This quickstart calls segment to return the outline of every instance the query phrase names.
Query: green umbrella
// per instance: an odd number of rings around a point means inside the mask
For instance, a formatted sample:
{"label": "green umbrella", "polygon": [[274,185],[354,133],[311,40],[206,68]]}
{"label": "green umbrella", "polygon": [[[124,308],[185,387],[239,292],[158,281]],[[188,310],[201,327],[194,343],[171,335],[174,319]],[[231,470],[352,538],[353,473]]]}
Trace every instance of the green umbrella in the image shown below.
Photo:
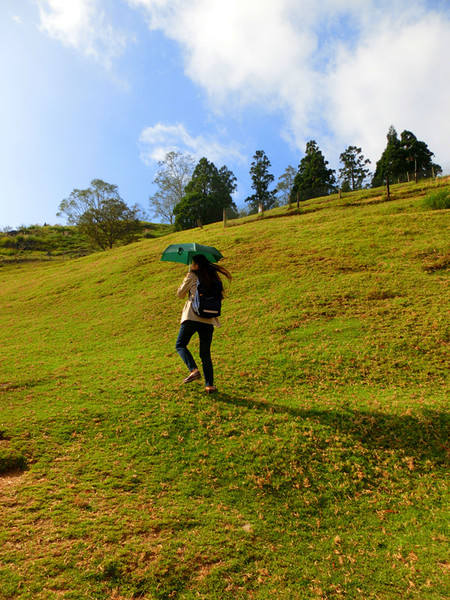
{"label": "green umbrella", "polygon": [[204,255],[210,262],[218,262],[223,255],[215,248],[193,243],[185,243],[183,244],[173,244],[168,246],[163,253],[160,260],[181,263],[187,265],[191,264],[193,256],[200,254]]}

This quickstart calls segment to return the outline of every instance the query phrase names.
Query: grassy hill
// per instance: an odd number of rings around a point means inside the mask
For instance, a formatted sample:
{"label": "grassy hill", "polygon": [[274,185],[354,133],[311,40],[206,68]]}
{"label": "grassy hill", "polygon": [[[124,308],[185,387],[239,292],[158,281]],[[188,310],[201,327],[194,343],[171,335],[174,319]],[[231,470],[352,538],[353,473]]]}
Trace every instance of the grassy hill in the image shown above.
{"label": "grassy hill", "polygon": [[[57,225],[34,225],[18,229],[0,232],[0,267],[14,265],[20,262],[30,262],[54,260],[63,260],[85,256],[96,251],[87,237],[80,232],[77,227]],[[165,224],[154,224],[146,222],[141,222],[141,230],[137,236],[136,241],[163,236],[173,231],[173,227]]]}
{"label": "grassy hill", "polygon": [[[256,599],[445,599],[448,568],[446,449],[448,438],[448,210],[424,210],[422,200],[434,186],[449,187],[448,180],[431,183],[396,187],[389,202],[376,190],[305,202],[298,213],[283,207],[265,215],[232,222],[227,229],[217,224],[65,262],[22,263],[0,270],[1,359],[0,374],[0,498],[0,599]],[[222,327],[215,332],[213,355],[219,394],[206,397],[201,384],[181,385],[186,369],[174,350],[182,304],[174,294],[186,271],[182,265],[158,262],[164,247],[177,242],[195,241],[220,248],[234,279],[227,288]]]}

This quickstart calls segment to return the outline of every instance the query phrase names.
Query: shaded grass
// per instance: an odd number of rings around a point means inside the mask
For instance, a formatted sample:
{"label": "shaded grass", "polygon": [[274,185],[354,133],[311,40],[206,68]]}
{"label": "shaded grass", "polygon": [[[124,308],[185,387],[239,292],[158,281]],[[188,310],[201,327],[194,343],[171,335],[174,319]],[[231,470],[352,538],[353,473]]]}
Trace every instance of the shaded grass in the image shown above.
{"label": "shaded grass", "polygon": [[446,209],[450,208],[450,191],[447,189],[443,189],[436,191],[429,194],[424,198],[424,206],[427,208],[437,210]]}
{"label": "shaded grass", "polygon": [[[7,232],[0,233],[0,268],[7,268],[16,267],[18,263],[36,262],[63,261],[81,257],[99,251],[76,226],[47,225],[43,226],[33,225],[28,227],[23,227],[13,233]],[[174,227],[166,224],[156,224],[141,222],[141,229],[134,241],[164,236],[172,232]]]}
{"label": "shaded grass", "polygon": [[224,307],[223,327],[215,332],[214,357],[219,394],[206,398],[200,385],[180,386],[185,369],[173,350],[182,305],[173,296],[185,268],[157,261],[171,239],[153,240],[60,265],[20,266],[13,272],[0,272],[0,302],[4,321],[0,383],[0,425],[10,446],[27,459],[28,469],[19,477],[0,478],[0,493],[5,509],[0,532],[1,551],[0,598],[353,598],[445,598],[448,422],[447,403],[448,295],[446,269],[427,267],[449,251],[445,235],[448,225],[442,215],[421,210],[411,187],[412,192],[390,202],[353,207],[332,201],[307,214],[260,220],[224,230],[219,224],[176,235],[176,241],[197,241],[220,248],[234,277]]}

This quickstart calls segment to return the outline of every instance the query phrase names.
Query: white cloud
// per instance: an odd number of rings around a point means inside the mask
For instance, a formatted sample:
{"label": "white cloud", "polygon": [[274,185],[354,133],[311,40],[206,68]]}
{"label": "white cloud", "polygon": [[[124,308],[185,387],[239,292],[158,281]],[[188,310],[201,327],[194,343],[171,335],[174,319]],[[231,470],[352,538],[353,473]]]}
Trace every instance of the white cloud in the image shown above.
{"label": "white cloud", "polygon": [[448,141],[450,134],[449,108],[450,104],[450,75],[448,55],[450,44],[450,21],[437,14],[428,14],[418,21],[397,26],[381,21],[353,53],[343,47],[338,54],[335,69],[328,78],[329,111],[330,121],[333,125],[337,141],[346,144],[353,142],[363,146],[366,154],[376,160],[385,146],[388,127],[392,123],[399,132],[405,129],[412,130],[419,138],[424,139],[437,156],[448,157]]}
{"label": "white cloud", "polygon": [[216,164],[218,168],[224,164],[232,162],[245,162],[246,158],[239,151],[235,146],[220,143],[217,140],[200,135],[195,137],[191,136],[183,124],[167,125],[160,123],[143,130],[140,137],[140,142],[142,146],[141,158],[146,164],[150,165],[155,162],[163,159],[167,152],[172,151],[179,151],[193,155],[197,160],[204,156]]}
{"label": "white cloud", "polygon": [[[385,135],[391,123],[399,130],[410,129],[436,152],[436,160],[448,160],[450,85],[448,50],[450,46],[450,12],[448,4],[427,0],[254,0],[123,0],[123,5],[145,11],[151,29],[158,29],[181,46],[186,75],[204,90],[212,109],[225,115],[257,104],[265,110],[281,112],[285,117],[286,126],[281,135],[302,151],[308,139],[315,138],[329,155],[330,162],[336,162],[341,151],[349,144],[361,145],[365,155],[376,161],[385,144]],[[108,66],[126,48],[126,36],[115,31],[106,14],[106,0],[35,0],[40,8],[41,28],[51,36]],[[220,157],[223,146],[203,137],[191,138],[183,126],[154,126],[145,131],[154,136],[166,135],[161,147],[171,138],[170,144],[182,144],[197,156],[199,146]],[[154,142],[152,148],[143,154],[151,158],[156,151]]]}
{"label": "white cloud", "polygon": [[[196,83],[204,88],[214,103],[226,103],[230,96],[242,103],[273,102],[277,107],[281,99],[293,90],[293,80],[299,84],[302,76],[309,74],[308,59],[315,50],[315,37],[309,29],[306,19],[295,28],[288,17],[292,0],[275,2],[271,0],[230,0],[226,2],[218,0],[127,0],[131,6],[143,6],[149,12],[151,28],[163,29],[165,35],[180,43],[184,51],[186,74]],[[310,98],[311,81],[309,86],[295,86],[301,97]],[[292,71],[294,64],[301,68]]]}
{"label": "white cloud", "polygon": [[41,30],[67,47],[71,47],[96,60],[100,63],[109,68],[113,60],[123,52],[128,42],[127,37],[122,33],[118,32],[108,20],[105,10],[101,8],[102,0],[36,0],[39,7]]}
{"label": "white cloud", "polygon": [[226,0],[127,0],[130,6],[143,8],[149,17],[150,27],[162,30],[166,36],[177,41],[183,51],[186,74],[207,93],[213,108],[224,110],[257,103],[269,110],[282,110],[286,118],[286,131],[282,134],[302,150],[307,140],[313,137],[337,157],[343,149],[342,143],[363,145],[363,152],[375,161],[384,147],[386,131],[392,122],[399,130],[410,129],[427,142],[436,153],[448,153],[446,140],[450,137],[448,110],[450,103],[450,79],[448,59],[450,16],[441,4],[441,14],[429,10],[430,3],[421,0],[324,0]]}

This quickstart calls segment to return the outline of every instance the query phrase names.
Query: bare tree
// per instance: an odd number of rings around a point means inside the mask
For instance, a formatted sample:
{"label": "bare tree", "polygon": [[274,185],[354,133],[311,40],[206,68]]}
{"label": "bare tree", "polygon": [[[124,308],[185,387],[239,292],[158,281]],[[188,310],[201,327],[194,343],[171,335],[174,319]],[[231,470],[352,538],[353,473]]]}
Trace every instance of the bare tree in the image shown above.
{"label": "bare tree", "polygon": [[279,196],[280,205],[284,205],[288,204],[296,173],[295,168],[290,165],[285,169],[285,172],[279,177],[277,185],[277,189]]}
{"label": "bare tree", "polygon": [[154,216],[158,217],[172,225],[174,221],[174,208],[180,202],[184,195],[186,186],[191,179],[195,164],[194,158],[188,154],[185,155],[180,152],[171,151],[166,154],[164,159],[158,162],[159,169],[157,172],[153,183],[158,186],[158,190],[154,195],[149,197],[149,203],[150,209]]}

